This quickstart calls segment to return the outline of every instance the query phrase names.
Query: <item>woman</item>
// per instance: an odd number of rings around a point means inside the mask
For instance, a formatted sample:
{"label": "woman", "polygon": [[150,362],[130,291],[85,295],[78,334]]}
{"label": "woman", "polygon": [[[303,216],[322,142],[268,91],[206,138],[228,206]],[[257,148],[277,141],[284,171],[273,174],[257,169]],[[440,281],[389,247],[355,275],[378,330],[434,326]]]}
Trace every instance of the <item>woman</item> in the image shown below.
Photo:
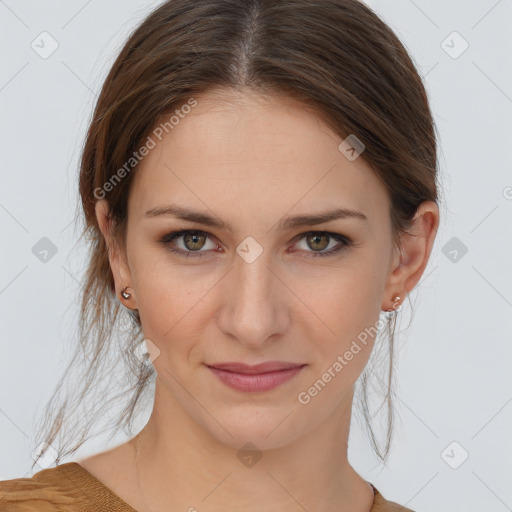
{"label": "woman", "polygon": [[[309,510],[347,512],[410,510],[388,500],[349,465],[347,451],[354,387],[372,354],[383,311],[388,311],[391,350],[395,316],[403,301],[420,280],[429,259],[439,223],[435,129],[424,87],[408,54],[392,31],[367,6],[356,0],[293,1],[248,0],[171,0],[158,7],[130,36],[105,81],[89,129],[81,160],[80,189],[91,253],[82,300],[81,332],[89,367],[80,397],[92,389],[103,354],[126,311],[133,325],[123,350],[135,380],[129,418],[147,385],[154,379],[154,401],[150,419],[136,437],[108,451],[41,471],[32,477],[0,482],[0,510],[233,511],[281,511]],[[63,423],[63,406],[45,437],[45,447],[50,448]]]}

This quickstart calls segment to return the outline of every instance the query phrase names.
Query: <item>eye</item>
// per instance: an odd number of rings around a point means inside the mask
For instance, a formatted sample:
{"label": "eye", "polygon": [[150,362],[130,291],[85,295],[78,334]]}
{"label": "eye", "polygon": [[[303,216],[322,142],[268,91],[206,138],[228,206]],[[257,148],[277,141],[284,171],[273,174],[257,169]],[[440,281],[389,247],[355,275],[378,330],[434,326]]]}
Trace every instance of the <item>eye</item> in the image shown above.
{"label": "eye", "polygon": [[[353,242],[345,236],[337,233],[325,232],[309,232],[301,235],[300,241],[304,240],[305,241],[307,257],[325,257],[337,253],[346,247],[351,246]],[[331,244],[333,240],[339,243],[333,247]],[[330,250],[326,251],[324,250],[330,247]],[[313,249],[313,251],[309,251],[308,248]]]}
{"label": "eye", "polygon": [[[166,234],[160,241],[166,248],[182,257],[203,257],[205,252],[209,249],[214,249],[218,246],[212,242],[208,233],[198,230],[186,230],[180,229]],[[298,241],[305,240],[306,247],[298,248],[309,255],[305,257],[324,257],[332,255],[353,244],[349,238],[341,234],[328,232],[313,232],[301,234]],[[202,251],[209,239],[213,246]],[[333,247],[331,244],[333,240],[339,243]],[[328,247],[331,250],[325,251]],[[181,243],[176,243],[177,239]],[[297,252],[294,248],[292,252]],[[307,248],[314,249],[311,251]]]}
{"label": "eye", "polygon": [[[209,239],[209,235],[203,231],[193,230],[178,230],[169,233],[160,240],[163,245],[173,252],[184,257],[203,257],[202,253],[207,251],[200,251],[205,245],[205,241]],[[177,248],[172,246],[171,241],[180,247],[180,243],[176,243],[175,240],[180,240],[181,238],[181,248]],[[216,246],[212,241],[213,247],[208,248],[213,250]]]}

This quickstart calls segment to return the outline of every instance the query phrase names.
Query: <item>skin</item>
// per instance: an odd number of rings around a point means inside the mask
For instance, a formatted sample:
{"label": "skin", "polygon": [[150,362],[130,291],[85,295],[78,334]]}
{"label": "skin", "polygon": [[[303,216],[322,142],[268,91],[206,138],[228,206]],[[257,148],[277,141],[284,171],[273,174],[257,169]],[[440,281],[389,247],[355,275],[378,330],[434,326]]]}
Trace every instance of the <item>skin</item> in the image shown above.
{"label": "skin", "polygon": [[[393,247],[387,191],[361,157],[351,162],[337,149],[342,139],[313,114],[287,97],[260,97],[253,93],[216,90],[197,97],[198,104],[143,160],[133,179],[128,206],[128,225],[125,251],[111,238],[105,199],[97,202],[96,211],[100,228],[111,248],[110,261],[118,295],[128,285],[131,298],[121,300],[126,307],[139,310],[144,334],[160,351],[153,363],[157,376],[153,413],[137,442],[139,453],[136,466],[133,440],[78,462],[140,512],[171,510],[274,512],[306,510],[363,512],[371,509],[373,498],[372,488],[348,463],[347,448],[354,384],[368,361],[375,340],[370,336],[357,354],[306,405],[298,402],[298,394],[309,389],[363,331],[376,325],[381,310],[391,310],[396,294],[403,298],[416,286],[426,268],[439,223],[438,205],[427,201],[419,207],[413,227],[415,236],[403,236],[400,249]],[[292,379],[272,390],[253,393],[234,390],[223,383],[204,364],[237,360],[251,364],[270,360],[298,362],[307,365]],[[365,213],[367,221],[347,217],[316,225],[277,230],[275,225],[286,216],[315,213],[341,206]],[[144,212],[164,204],[177,204],[210,214],[232,225],[234,232],[164,215],[147,219]],[[183,236],[168,245],[192,252],[197,247],[205,256],[184,258],[173,253],[158,240],[174,229],[201,230],[209,235],[187,243]],[[355,244],[323,258],[309,256],[340,246],[332,237],[308,240],[304,233],[328,231],[349,237]],[[235,249],[250,235],[264,250],[251,264],[242,259]],[[250,441],[262,457],[250,468],[242,463],[236,453]]]}

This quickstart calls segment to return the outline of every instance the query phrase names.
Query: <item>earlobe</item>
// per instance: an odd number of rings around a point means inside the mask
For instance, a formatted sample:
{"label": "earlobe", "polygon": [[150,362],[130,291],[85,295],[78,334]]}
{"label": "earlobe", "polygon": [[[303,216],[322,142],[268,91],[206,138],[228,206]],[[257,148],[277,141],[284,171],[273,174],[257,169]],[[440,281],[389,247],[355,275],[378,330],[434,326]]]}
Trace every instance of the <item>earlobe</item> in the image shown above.
{"label": "earlobe", "polygon": [[388,309],[384,309],[381,311],[390,312],[394,312],[400,309],[401,307],[401,303],[402,299],[400,296],[396,295],[391,301],[391,307]]}

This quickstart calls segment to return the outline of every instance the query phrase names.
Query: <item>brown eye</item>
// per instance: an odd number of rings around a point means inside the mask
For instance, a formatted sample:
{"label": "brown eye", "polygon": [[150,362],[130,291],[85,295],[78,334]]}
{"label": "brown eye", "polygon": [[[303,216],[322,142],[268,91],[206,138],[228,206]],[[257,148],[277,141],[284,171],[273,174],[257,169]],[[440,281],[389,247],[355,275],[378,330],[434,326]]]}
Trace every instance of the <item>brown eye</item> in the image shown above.
{"label": "brown eye", "polygon": [[333,256],[345,249],[353,245],[353,241],[346,236],[336,233],[319,231],[321,232],[309,232],[303,234],[297,246],[306,257],[324,257]]}
{"label": "brown eye", "polygon": [[330,236],[323,234],[312,234],[314,235],[309,235],[305,238],[310,248],[316,251],[320,251],[325,249],[329,244]]}
{"label": "brown eye", "polygon": [[[174,253],[184,257],[188,257],[192,256],[197,257],[204,257],[209,252],[209,249],[215,249],[215,245],[208,234],[205,232],[193,230],[183,230],[171,231],[160,239],[160,243]],[[210,247],[208,247],[208,242],[210,243]]]}
{"label": "brown eye", "polygon": [[183,242],[185,246],[188,250],[195,251],[201,249],[204,245],[206,238],[204,234],[198,233],[189,233],[184,235],[183,236]]}

